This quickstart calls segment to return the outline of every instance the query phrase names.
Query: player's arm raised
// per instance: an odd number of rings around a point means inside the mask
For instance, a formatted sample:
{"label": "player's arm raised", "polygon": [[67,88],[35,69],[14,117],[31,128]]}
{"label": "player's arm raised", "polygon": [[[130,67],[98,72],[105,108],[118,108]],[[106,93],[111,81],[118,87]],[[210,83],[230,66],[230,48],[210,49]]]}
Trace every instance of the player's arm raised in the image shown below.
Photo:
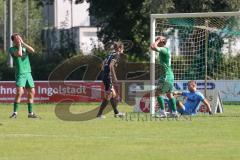
{"label": "player's arm raised", "polygon": [[209,103],[206,98],[202,101],[207,107],[209,112],[209,115],[212,115],[213,114],[211,108],[210,104]]}
{"label": "player's arm raised", "polygon": [[110,67],[110,73],[112,74],[113,82],[117,82],[117,78],[114,66],[115,66],[115,62],[116,64],[115,60],[112,60],[109,67]]}
{"label": "player's arm raised", "polygon": [[161,39],[158,37],[155,42],[151,45],[151,49],[154,51],[157,51],[158,46],[158,42],[159,43]]}
{"label": "player's arm raised", "polygon": [[21,43],[25,48],[26,46],[27,51],[30,53],[34,53],[36,51],[32,48],[34,47],[32,47],[23,41],[21,37],[19,36],[17,37],[20,39]]}
{"label": "player's arm raised", "polygon": [[22,52],[22,45],[19,38],[18,40],[17,38],[16,43],[16,44],[18,48],[13,54],[14,56],[18,57],[22,57],[23,53]]}

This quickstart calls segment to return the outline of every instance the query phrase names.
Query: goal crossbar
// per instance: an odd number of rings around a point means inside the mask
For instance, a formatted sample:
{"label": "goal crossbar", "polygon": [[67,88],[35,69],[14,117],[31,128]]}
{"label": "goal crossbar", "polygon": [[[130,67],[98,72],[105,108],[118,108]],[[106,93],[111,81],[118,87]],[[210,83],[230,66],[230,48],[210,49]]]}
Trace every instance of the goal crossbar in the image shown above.
{"label": "goal crossbar", "polygon": [[204,13],[178,13],[162,14],[151,14],[150,17],[154,19],[159,18],[181,18],[198,17],[215,17],[230,16],[234,16],[239,15],[240,17],[240,12],[206,12]]}

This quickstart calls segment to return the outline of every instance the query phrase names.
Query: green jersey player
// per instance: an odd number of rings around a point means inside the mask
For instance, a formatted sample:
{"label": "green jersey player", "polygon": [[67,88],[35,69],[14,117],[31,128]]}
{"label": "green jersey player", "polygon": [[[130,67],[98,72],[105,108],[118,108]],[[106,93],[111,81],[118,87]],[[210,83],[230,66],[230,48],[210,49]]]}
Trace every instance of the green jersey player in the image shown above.
{"label": "green jersey player", "polygon": [[160,68],[158,72],[160,73],[160,78],[159,76],[158,84],[156,90],[157,99],[160,107],[160,116],[162,117],[166,117],[166,114],[164,104],[164,100],[163,95],[165,95],[167,96],[169,100],[169,104],[172,112],[173,117],[177,117],[176,104],[176,100],[172,94],[174,86],[174,75],[171,66],[171,55],[169,49],[165,46],[166,44],[166,38],[162,36],[159,36],[153,44],[151,45],[151,49],[155,51],[159,54],[159,62]]}
{"label": "green jersey player", "polygon": [[16,118],[17,116],[17,112],[21,98],[24,92],[24,88],[26,88],[28,93],[28,117],[31,118],[35,118],[39,117],[32,112],[32,108],[35,91],[34,86],[34,82],[31,73],[31,68],[28,55],[30,53],[34,53],[34,49],[29,45],[24,42],[19,34],[15,33],[11,36],[11,40],[13,41],[13,46],[9,48],[9,52],[13,59],[14,64],[15,68],[15,76],[16,82],[17,92],[15,96],[14,106],[13,113],[10,117],[11,118]]}

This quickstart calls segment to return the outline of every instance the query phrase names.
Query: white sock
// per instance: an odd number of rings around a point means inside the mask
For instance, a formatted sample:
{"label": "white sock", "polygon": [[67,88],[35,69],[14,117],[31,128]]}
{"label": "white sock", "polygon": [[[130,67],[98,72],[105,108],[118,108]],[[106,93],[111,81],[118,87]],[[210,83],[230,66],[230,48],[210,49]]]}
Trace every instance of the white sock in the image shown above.
{"label": "white sock", "polygon": [[173,111],[175,112],[172,112],[172,114],[177,114],[177,111]]}
{"label": "white sock", "polygon": [[164,114],[165,115],[166,114],[165,110],[161,110],[160,108],[160,114]]}

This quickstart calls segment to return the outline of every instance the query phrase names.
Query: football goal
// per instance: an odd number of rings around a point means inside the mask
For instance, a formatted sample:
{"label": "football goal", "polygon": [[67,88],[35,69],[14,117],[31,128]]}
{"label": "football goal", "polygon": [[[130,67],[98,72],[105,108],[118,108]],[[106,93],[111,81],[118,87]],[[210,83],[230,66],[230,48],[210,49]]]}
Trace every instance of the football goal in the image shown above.
{"label": "football goal", "polygon": [[[203,84],[205,97],[208,93],[208,82],[218,80],[229,80],[240,79],[240,12],[209,12],[205,13],[187,13],[165,14],[151,14],[151,18],[150,31],[151,35],[150,40],[152,45],[156,37],[162,35],[167,37],[167,46],[171,52],[171,66],[173,70],[175,80],[200,80]],[[154,91],[157,80],[161,73],[158,71],[156,55],[151,50],[150,67],[151,94],[150,99],[150,113],[155,114],[155,95]]]}

